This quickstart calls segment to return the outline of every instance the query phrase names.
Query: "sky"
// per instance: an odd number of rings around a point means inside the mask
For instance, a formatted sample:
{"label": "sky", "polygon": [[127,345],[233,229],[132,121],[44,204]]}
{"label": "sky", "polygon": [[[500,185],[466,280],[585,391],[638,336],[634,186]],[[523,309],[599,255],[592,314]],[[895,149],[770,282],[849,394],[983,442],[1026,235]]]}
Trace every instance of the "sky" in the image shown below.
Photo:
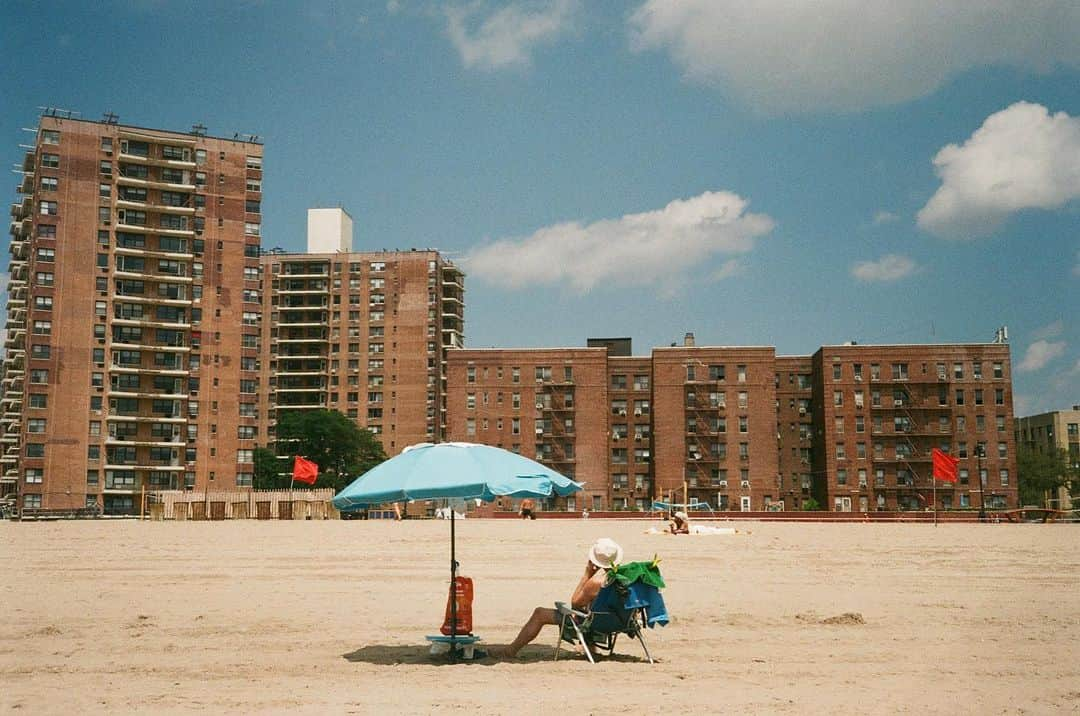
{"label": "sky", "polygon": [[307,207],[344,206],[355,219],[355,249],[437,247],[467,271],[466,344],[471,347],[581,346],[588,337],[631,336],[637,355],[695,333],[698,345],[773,345],[779,354],[807,354],[836,343],[990,342],[1001,325],[1009,328],[1017,416],[1080,404],[1080,4],[1074,0],[890,1],[566,0],[439,0],[174,2],[170,0],[8,2],[0,30],[0,152],[14,166],[42,105],[74,110],[92,120],[111,110],[125,123],[183,131],[200,122],[214,135],[255,134],[265,141],[263,246],[303,250]]}

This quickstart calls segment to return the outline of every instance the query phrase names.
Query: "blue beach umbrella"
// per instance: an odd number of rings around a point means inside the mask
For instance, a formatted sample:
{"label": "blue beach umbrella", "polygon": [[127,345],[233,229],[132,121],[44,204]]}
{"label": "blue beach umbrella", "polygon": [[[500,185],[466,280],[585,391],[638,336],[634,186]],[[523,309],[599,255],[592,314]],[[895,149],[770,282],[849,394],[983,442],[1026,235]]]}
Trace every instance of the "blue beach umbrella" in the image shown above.
{"label": "blue beach umbrella", "polygon": [[[539,497],[566,496],[582,489],[582,485],[532,460],[500,448],[478,444],[450,442],[438,444],[424,443],[408,447],[400,454],[384,462],[362,475],[332,499],[334,507],[342,511],[354,510],[377,504],[433,499],[480,499],[490,503],[498,497]],[[451,504],[451,585],[455,584],[456,568],[454,510]],[[452,624],[456,630],[456,600],[452,600]]]}

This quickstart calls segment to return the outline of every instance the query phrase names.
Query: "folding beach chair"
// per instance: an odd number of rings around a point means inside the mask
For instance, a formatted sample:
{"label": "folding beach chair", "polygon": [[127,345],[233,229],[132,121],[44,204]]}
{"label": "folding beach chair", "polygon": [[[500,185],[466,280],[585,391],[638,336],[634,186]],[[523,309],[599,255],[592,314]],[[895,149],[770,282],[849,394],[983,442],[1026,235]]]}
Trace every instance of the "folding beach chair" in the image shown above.
{"label": "folding beach chair", "polygon": [[[594,651],[612,654],[618,636],[624,634],[639,641],[649,663],[654,663],[647,646],[644,633],[646,627],[665,626],[670,620],[659,589],[664,585],[654,562],[631,563],[614,570],[609,583],[601,589],[587,612],[581,612],[562,602],[557,602],[555,606],[560,618],[559,638],[555,647],[555,661],[559,656],[562,641],[580,645],[591,663],[595,663]],[[619,570],[629,575],[620,579]]]}

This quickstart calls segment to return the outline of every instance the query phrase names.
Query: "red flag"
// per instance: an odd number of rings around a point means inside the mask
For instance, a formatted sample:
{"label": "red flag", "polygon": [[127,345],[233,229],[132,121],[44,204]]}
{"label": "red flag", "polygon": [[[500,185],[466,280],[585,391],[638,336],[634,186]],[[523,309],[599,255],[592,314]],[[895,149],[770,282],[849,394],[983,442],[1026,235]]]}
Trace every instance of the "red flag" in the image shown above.
{"label": "red flag", "polygon": [[303,482],[307,484],[314,484],[318,476],[319,469],[317,464],[300,456],[295,456],[292,476],[295,481]]}
{"label": "red flag", "polygon": [[943,481],[952,482],[957,482],[958,478],[958,468],[959,460],[937,448],[932,448],[932,473],[935,478]]}

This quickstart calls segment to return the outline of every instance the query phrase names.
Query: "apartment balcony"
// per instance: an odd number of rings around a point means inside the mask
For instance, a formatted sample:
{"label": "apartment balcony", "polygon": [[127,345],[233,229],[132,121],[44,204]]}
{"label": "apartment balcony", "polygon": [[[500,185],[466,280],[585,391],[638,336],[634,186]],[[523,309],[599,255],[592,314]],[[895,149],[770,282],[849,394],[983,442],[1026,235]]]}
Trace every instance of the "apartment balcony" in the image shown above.
{"label": "apartment balcony", "polygon": [[307,321],[301,322],[283,321],[279,321],[279,327],[284,328],[290,328],[295,327],[299,328],[308,327],[313,327],[317,328],[325,325],[326,321]]}
{"label": "apartment balcony", "polygon": [[155,399],[187,400],[190,396],[186,393],[164,392],[159,390],[147,391],[143,390],[133,391],[111,388],[109,392],[110,397],[126,398]]}
{"label": "apartment balcony", "polygon": [[148,447],[162,447],[180,449],[185,448],[187,443],[178,436],[171,441],[156,440],[152,438],[140,437],[119,436],[109,435],[105,441],[106,446],[125,446]]}
{"label": "apartment balcony", "polygon": [[[121,151],[118,155],[119,161],[135,164],[142,164],[150,166],[161,166],[170,168],[185,169],[195,169],[196,165],[194,161],[188,161],[176,159],[168,159],[161,157],[144,156],[139,154],[135,154],[125,153]],[[164,141],[173,142],[172,138],[165,140],[158,138],[152,138],[148,140],[154,142],[160,142]],[[138,141],[147,141],[144,137]]]}
{"label": "apartment balcony", "polygon": [[24,259],[28,258],[29,248],[29,242],[24,240],[13,240],[9,246],[9,251],[13,258],[18,259]]}
{"label": "apartment balcony", "polygon": [[147,270],[139,271],[118,268],[114,271],[113,276],[118,279],[130,279],[148,281],[156,283],[193,283],[193,276],[169,274],[152,273]]}
{"label": "apartment balcony", "polygon": [[190,306],[194,302],[189,298],[171,298],[153,295],[126,293],[118,291],[114,293],[114,298],[121,299],[125,302],[130,302],[146,304],[154,304],[176,306]]}
{"label": "apartment balcony", "polygon": [[32,194],[34,190],[35,178],[33,171],[24,171],[23,179],[16,189],[17,193],[28,194],[26,195]]}
{"label": "apartment balcony", "polygon": [[277,275],[282,279],[327,279],[329,275],[328,269],[324,268],[323,270],[307,270],[292,272],[282,272]]}
{"label": "apartment balcony", "polygon": [[177,260],[190,260],[194,258],[194,253],[190,252],[180,252],[164,251],[159,249],[147,248],[138,248],[122,246],[117,245],[114,249],[115,253],[119,255],[127,255],[145,257],[163,258]]}
{"label": "apartment balcony", "polygon": [[326,295],[329,291],[329,287],[317,288],[308,287],[298,288],[288,288],[282,287],[275,290],[278,294],[301,295]]}
{"label": "apartment balcony", "polygon": [[125,176],[121,174],[116,176],[116,183],[122,186],[129,186],[179,191],[194,192],[196,188],[195,184],[175,183],[165,182],[157,180]]}
{"label": "apartment balcony", "polygon": [[273,389],[275,393],[314,393],[324,392],[327,390],[327,386],[277,386]]}
{"label": "apartment balcony", "polygon": [[124,318],[114,317],[112,324],[118,326],[130,326],[163,328],[170,329],[190,329],[191,323],[183,323],[149,319]]}
{"label": "apartment balcony", "polygon": [[319,304],[305,305],[284,305],[274,306],[274,310],[285,311],[299,311],[324,310],[328,308],[328,303],[324,302]]}
{"label": "apartment balcony", "polygon": [[188,422],[188,417],[184,415],[175,416],[175,415],[166,416],[162,415],[130,414],[121,414],[111,410],[106,417],[106,421],[115,422],[136,422],[155,423],[153,422],[182,424]]}
{"label": "apartment balcony", "polygon": [[182,215],[194,215],[195,211],[195,207],[179,206],[175,205],[158,203],[150,201],[140,201],[123,198],[118,198],[115,205],[119,208],[128,208],[158,213]]}
{"label": "apartment balcony", "polygon": [[114,340],[109,344],[112,349],[149,351],[156,352],[190,352],[191,347],[186,345],[159,344],[149,343],[134,343]]}
{"label": "apartment balcony", "polygon": [[279,411],[284,410],[309,410],[326,409],[329,404],[325,401],[321,401],[317,403],[279,403],[271,407]]}
{"label": "apartment balcony", "polygon": [[189,375],[190,371],[182,367],[148,366],[123,365],[114,363],[110,367],[111,372],[134,374],[136,373],[141,374],[185,377]]}
{"label": "apartment balcony", "polygon": [[26,151],[23,158],[22,171],[31,171],[35,168],[36,151]]}
{"label": "apartment balcony", "polygon": [[106,463],[103,469],[116,471],[119,470],[137,470],[163,472],[171,472],[183,470],[185,466],[182,460],[176,458],[167,464],[155,463],[146,461],[131,463],[120,463],[116,464]]}

